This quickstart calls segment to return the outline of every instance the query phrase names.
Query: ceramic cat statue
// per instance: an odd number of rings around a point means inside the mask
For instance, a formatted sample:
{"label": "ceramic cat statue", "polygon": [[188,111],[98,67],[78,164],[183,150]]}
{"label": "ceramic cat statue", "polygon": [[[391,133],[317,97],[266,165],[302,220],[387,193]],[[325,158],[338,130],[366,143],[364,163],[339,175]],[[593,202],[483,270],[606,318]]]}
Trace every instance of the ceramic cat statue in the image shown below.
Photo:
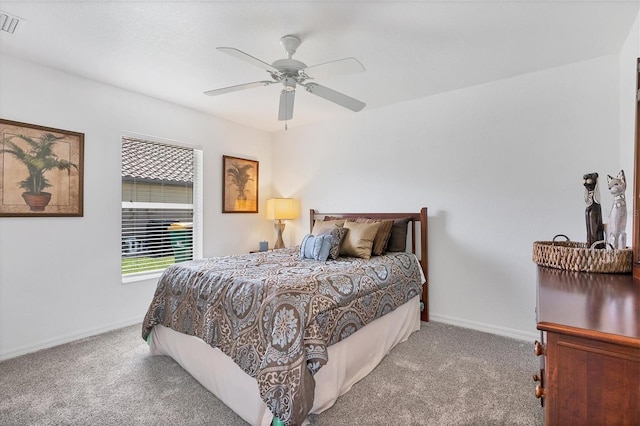
{"label": "ceramic cat statue", "polygon": [[[599,198],[598,185],[598,173],[588,173],[583,176],[583,184],[585,188],[585,202],[587,206],[585,210],[585,216],[587,235],[587,242],[589,248],[596,242],[605,240],[604,229],[601,206]],[[595,248],[605,248],[603,243],[595,246]]]}
{"label": "ceramic cat statue", "polygon": [[626,181],[624,172],[622,169],[615,178],[611,176],[607,175],[609,192],[613,195],[613,202],[609,217],[606,231],[607,237],[607,242],[612,245],[614,249],[626,249],[626,230],[627,211],[625,195],[626,187]]}

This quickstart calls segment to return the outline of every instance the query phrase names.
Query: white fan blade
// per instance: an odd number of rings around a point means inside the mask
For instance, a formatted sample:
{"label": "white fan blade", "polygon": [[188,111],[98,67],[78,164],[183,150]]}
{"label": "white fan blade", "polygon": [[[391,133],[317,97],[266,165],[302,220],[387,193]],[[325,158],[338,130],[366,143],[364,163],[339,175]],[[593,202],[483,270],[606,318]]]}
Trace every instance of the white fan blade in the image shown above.
{"label": "white fan blade", "polygon": [[260,68],[265,70],[270,73],[278,74],[281,72],[269,64],[246,53],[234,48],[226,47],[217,47],[216,49],[221,51]]}
{"label": "white fan blade", "polygon": [[281,121],[291,120],[293,116],[293,110],[295,94],[295,91],[282,90],[280,97],[279,109],[278,120]]}
{"label": "white fan blade", "polygon": [[340,105],[355,112],[362,110],[366,105],[365,103],[341,93],[315,83],[306,83],[304,86],[308,92]]}
{"label": "white fan blade", "polygon": [[315,79],[336,75],[363,72],[365,71],[364,66],[356,59],[352,57],[342,59],[316,65],[300,70],[300,71],[310,78]]}
{"label": "white fan blade", "polygon": [[206,91],[204,93],[205,95],[214,96],[233,92],[260,86],[266,86],[275,83],[274,81],[259,81],[237,85],[227,87],[223,88]]}

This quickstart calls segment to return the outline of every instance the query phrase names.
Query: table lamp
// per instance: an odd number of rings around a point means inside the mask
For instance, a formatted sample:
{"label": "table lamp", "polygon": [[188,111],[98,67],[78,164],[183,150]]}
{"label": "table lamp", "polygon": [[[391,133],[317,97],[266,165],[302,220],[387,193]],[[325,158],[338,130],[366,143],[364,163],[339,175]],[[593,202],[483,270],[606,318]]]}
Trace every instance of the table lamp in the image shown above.
{"label": "table lamp", "polygon": [[277,220],[277,222],[273,225],[277,232],[277,240],[274,246],[274,249],[279,249],[285,247],[282,237],[282,234],[285,228],[285,224],[281,220],[291,220],[297,218],[297,216],[293,198],[274,198],[267,200],[266,215],[268,220]]}

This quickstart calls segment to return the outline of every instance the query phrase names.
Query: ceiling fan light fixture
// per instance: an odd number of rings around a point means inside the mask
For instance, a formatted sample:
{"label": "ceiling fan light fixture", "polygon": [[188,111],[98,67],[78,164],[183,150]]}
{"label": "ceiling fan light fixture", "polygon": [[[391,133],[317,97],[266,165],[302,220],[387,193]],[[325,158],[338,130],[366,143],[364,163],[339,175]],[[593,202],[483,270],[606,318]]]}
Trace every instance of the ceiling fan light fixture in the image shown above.
{"label": "ceiling fan light fixture", "polygon": [[282,79],[283,89],[283,90],[288,92],[295,91],[296,85],[296,80],[290,77],[286,77]]}

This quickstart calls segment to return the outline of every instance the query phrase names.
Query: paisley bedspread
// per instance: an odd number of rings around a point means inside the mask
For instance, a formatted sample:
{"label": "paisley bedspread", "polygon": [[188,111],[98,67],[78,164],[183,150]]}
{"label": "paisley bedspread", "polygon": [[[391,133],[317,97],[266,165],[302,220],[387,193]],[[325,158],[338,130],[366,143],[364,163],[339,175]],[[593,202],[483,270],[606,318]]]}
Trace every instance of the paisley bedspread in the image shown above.
{"label": "paisley bedspread", "polygon": [[421,293],[423,278],[417,257],[410,253],[392,253],[367,260],[347,257],[332,261],[299,260],[297,247],[259,253],[203,259],[172,265],[163,273],[143,323],[142,337],[146,339],[154,325],[160,324],[186,334],[196,336],[225,353],[249,375],[256,378],[260,394],[272,413],[288,425],[300,425],[312,407],[315,383],[313,376],[327,361],[327,347],[345,338],[375,319],[391,311]]}

